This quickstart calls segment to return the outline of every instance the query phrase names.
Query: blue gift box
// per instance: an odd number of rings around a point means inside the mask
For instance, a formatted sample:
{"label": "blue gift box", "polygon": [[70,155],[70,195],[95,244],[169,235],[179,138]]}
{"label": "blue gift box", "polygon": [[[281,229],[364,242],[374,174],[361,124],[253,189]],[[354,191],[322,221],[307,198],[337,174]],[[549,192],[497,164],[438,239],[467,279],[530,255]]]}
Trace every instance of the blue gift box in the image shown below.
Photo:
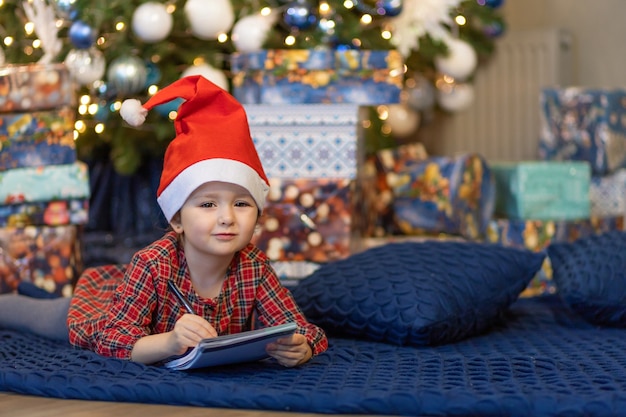
{"label": "blue gift box", "polygon": [[459,235],[473,239],[483,236],[493,214],[495,191],[490,169],[482,157],[476,154],[468,154],[457,157],[431,157],[423,161],[413,163],[403,172],[397,172],[394,178],[394,182],[389,184],[393,191],[394,199],[392,205],[396,222],[404,234],[417,234],[425,232],[447,233]]}
{"label": "blue gift box", "polygon": [[622,90],[609,91],[571,87],[562,89],[548,88],[541,91],[541,127],[539,147],[540,158],[546,160],[565,160],[586,161],[591,165],[592,175],[605,175],[626,166],[626,91]]}
{"label": "blue gift box", "polygon": [[567,161],[563,162],[551,161],[528,161],[526,162],[494,162],[490,163],[496,186],[496,198],[495,213],[497,217],[527,220],[562,220],[585,219],[590,217],[590,199],[589,195],[591,174],[590,165],[586,162]]}
{"label": "blue gift box", "polygon": [[64,107],[57,110],[11,113],[0,113],[0,170],[4,170],[25,167],[34,167],[48,165],[72,164],[76,159],[76,151],[73,131],[75,118],[74,111],[71,107]]}
{"label": "blue gift box", "polygon": [[233,74],[233,95],[243,104],[296,104],[333,103],[378,104],[399,102],[403,84],[403,59],[397,51],[391,50],[365,51],[357,50],[264,50],[242,54],[233,54],[231,62],[231,70]]}

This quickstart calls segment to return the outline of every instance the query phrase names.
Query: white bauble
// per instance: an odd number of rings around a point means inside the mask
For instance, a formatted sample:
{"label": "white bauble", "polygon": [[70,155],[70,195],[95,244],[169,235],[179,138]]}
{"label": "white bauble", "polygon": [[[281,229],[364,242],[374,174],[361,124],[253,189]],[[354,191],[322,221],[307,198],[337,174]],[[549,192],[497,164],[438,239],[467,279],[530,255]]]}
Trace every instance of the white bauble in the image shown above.
{"label": "white bauble", "polygon": [[243,53],[248,53],[261,50],[264,43],[271,28],[274,24],[278,15],[273,12],[268,15],[264,15],[258,14],[246,16],[237,21],[233,27],[231,38],[237,51]]}
{"label": "white bauble", "polygon": [[228,32],[234,23],[235,17],[233,9],[229,0],[188,0],[183,8],[192,33],[196,37],[205,40],[216,39],[220,34]]}
{"label": "white bauble", "polygon": [[421,117],[419,113],[415,111],[403,104],[392,104],[388,106],[388,114],[386,122],[391,129],[392,135],[399,137],[405,137],[415,132],[419,126]]}
{"label": "white bauble", "polygon": [[466,83],[457,83],[450,85],[446,85],[445,88],[438,90],[437,98],[439,106],[447,111],[456,112],[464,110],[470,107],[470,106],[474,101],[474,89],[473,85]]}
{"label": "white bauble", "polygon": [[229,90],[228,80],[224,72],[217,69],[205,63],[201,64],[195,65],[189,67],[183,72],[182,77],[193,75],[201,75],[218,86],[227,91]]}
{"label": "white bauble", "polygon": [[152,2],[148,2],[140,5],[134,12],[132,18],[132,31],[142,40],[149,43],[155,43],[164,40],[171,32],[173,25],[173,19],[171,14],[167,12],[166,6],[160,3]]}
{"label": "white bauble", "polygon": [[80,85],[87,86],[96,81],[101,80],[105,72],[105,58],[101,51],[100,51],[94,47],[87,49],[73,49],[69,51],[64,61],[65,64],[73,80]]}
{"label": "white bauble", "polygon": [[473,47],[468,43],[462,40],[453,38],[448,38],[445,42],[448,48],[448,55],[441,57],[442,56],[435,57],[435,63],[437,70],[456,79],[461,81],[467,79],[475,71],[477,64],[477,54]]}

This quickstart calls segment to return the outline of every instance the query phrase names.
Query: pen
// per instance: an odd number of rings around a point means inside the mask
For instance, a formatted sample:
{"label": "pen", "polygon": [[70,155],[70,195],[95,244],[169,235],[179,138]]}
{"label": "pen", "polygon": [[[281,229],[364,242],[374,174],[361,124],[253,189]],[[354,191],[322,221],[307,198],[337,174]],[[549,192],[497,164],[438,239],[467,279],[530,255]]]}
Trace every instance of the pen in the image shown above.
{"label": "pen", "polygon": [[173,281],[169,280],[168,281],[168,286],[178,300],[186,310],[189,314],[196,314],[193,309],[189,302],[184,296],[180,290]]}

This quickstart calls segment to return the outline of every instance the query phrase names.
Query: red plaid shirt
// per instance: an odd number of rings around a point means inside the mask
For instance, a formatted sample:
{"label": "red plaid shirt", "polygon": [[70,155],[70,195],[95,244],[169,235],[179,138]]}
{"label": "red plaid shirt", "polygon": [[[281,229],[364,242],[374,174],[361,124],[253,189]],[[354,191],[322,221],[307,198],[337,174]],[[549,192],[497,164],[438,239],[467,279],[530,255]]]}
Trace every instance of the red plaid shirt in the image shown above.
{"label": "red plaid shirt", "polygon": [[71,343],[76,346],[93,350],[102,355],[128,359],[137,340],[147,335],[172,331],[175,323],[185,311],[167,286],[168,280],[173,280],[190,302],[196,313],[209,321],[220,335],[236,333],[252,329],[255,320],[262,328],[294,321],[298,324],[297,332],[305,335],[315,355],[327,350],[328,342],[324,333],[319,327],[308,323],[288,290],[281,285],[265,254],[251,244],[235,255],[220,294],[216,300],[199,298],[193,289],[183,250],[174,232],[169,232],[160,239],[135,254],[129,266],[117,265],[87,269],[78,281],[68,314],[68,324]]}

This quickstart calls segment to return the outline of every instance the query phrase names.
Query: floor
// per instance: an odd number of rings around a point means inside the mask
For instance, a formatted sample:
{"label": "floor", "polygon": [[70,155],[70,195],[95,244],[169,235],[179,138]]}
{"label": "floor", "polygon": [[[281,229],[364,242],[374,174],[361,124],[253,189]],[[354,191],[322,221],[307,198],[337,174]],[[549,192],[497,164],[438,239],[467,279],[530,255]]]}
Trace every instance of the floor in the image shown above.
{"label": "floor", "polygon": [[291,417],[309,417],[320,416],[319,414],[299,413],[291,413],[271,411],[220,409],[197,407],[105,402],[76,400],[69,400],[31,396],[27,396],[4,392],[0,392],[0,417],[108,417],[113,416],[136,417],[266,417],[274,416]]}

